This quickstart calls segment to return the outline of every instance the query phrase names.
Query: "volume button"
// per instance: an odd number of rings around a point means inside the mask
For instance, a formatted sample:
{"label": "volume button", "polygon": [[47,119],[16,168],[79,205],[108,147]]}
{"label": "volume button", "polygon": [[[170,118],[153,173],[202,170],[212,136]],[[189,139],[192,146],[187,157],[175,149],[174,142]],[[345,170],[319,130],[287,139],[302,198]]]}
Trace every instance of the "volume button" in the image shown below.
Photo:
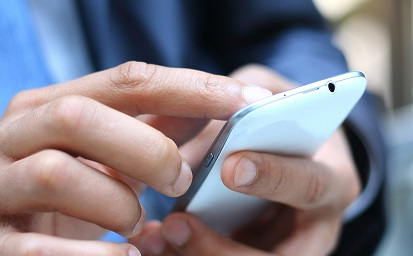
{"label": "volume button", "polygon": [[208,167],[211,163],[214,158],[214,155],[211,151],[206,158],[203,165],[206,167]]}

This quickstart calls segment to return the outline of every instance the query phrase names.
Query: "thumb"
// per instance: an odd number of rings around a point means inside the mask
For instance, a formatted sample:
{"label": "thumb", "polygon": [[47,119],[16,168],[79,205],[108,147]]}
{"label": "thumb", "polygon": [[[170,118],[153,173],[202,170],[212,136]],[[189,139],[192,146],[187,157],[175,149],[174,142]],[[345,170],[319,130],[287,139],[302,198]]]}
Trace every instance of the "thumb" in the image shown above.
{"label": "thumb", "polygon": [[208,227],[194,216],[184,213],[178,213],[169,216],[164,220],[161,232],[167,241],[183,256],[188,255],[215,255],[218,251],[220,255],[234,256],[253,255],[260,256],[269,255],[269,254],[259,251],[236,242],[223,235],[216,232]]}

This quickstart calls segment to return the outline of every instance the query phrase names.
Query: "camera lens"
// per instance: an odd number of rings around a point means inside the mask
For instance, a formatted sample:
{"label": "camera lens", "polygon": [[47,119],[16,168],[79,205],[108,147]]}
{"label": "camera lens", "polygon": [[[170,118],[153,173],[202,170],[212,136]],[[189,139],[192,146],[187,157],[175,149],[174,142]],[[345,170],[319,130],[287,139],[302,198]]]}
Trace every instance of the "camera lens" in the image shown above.
{"label": "camera lens", "polygon": [[334,93],[336,88],[335,89],[335,84],[333,82],[329,82],[328,84],[328,88],[330,91],[330,92]]}

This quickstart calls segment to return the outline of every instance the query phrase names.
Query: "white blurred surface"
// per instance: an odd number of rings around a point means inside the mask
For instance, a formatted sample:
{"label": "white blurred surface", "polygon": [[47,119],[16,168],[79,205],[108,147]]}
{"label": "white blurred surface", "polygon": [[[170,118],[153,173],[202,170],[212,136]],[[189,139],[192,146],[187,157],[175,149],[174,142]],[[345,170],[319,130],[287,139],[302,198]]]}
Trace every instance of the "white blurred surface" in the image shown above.
{"label": "white blurred surface", "polygon": [[340,0],[314,0],[314,2],[317,7],[324,16],[328,19],[334,21],[341,19],[345,16],[359,7],[363,4],[369,0],[344,0],[346,1]]}
{"label": "white blurred surface", "polygon": [[384,121],[384,131],[387,137],[387,141],[389,145],[389,166],[386,181],[387,187],[386,198],[388,217],[388,230],[382,243],[375,256],[380,256],[395,255],[400,256],[413,254],[413,105],[409,105],[386,115]]}

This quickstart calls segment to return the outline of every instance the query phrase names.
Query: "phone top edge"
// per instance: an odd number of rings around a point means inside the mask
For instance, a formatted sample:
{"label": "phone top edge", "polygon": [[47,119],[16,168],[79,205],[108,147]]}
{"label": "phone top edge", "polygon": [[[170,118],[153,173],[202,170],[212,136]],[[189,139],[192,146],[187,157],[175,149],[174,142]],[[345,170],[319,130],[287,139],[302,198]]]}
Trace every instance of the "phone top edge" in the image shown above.
{"label": "phone top edge", "polygon": [[362,78],[366,79],[364,74],[360,71],[354,71],[346,73],[340,75],[322,80],[301,86],[290,89],[286,91],[280,92],[268,97],[251,104],[241,109],[232,115],[229,121],[231,125],[231,121],[235,122],[250,112],[255,109],[284,98],[293,96],[294,95],[311,91],[318,88],[322,86],[326,86],[331,81],[336,83],[350,79],[357,78]]}
{"label": "phone top edge", "polygon": [[322,80],[316,82],[293,88],[289,90],[278,93],[258,101],[247,106],[241,109],[235,113],[230,117],[222,130],[220,135],[230,134],[229,133],[234,125],[243,117],[255,109],[266,105],[285,98],[302,93],[308,92],[318,88],[322,86],[326,86],[331,81],[335,82],[339,82],[358,77],[365,79],[365,75],[360,71],[354,71],[343,74]]}

